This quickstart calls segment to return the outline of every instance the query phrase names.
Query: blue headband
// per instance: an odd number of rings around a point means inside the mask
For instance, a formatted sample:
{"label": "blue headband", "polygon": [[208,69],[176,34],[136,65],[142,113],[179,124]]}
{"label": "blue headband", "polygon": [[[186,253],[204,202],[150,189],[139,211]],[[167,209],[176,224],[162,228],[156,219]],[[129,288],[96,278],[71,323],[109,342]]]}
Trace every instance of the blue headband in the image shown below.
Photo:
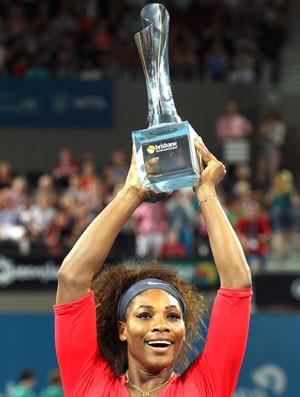
{"label": "blue headband", "polygon": [[186,314],[186,306],[184,300],[182,296],[179,292],[174,286],[167,282],[159,279],[153,278],[148,278],[139,281],[130,286],[121,296],[119,300],[117,312],[117,320],[124,320],[126,310],[129,304],[134,297],[143,292],[149,289],[159,289],[163,290],[167,292],[177,299],[181,307],[182,312],[184,318]]}

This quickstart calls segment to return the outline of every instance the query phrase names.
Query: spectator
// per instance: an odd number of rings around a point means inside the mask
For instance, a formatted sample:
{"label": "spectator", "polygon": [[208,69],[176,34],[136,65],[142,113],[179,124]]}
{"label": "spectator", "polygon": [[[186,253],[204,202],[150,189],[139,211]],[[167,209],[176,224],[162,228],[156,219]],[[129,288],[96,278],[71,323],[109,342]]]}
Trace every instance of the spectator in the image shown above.
{"label": "spectator", "polygon": [[166,235],[159,254],[160,257],[165,258],[171,259],[182,258],[186,256],[185,248],[183,244],[180,241],[176,232],[176,231],[172,229],[168,231]]}
{"label": "spectator", "polygon": [[49,174],[43,174],[39,176],[36,189],[33,190],[31,199],[34,201],[38,199],[41,196],[47,197],[51,205],[55,206],[57,202],[58,198],[58,194],[54,186],[54,181],[53,177]]}
{"label": "spectator", "polygon": [[192,219],[194,215],[195,211],[191,210],[191,203],[187,203],[184,190],[178,190],[173,192],[172,196],[166,201],[165,206],[166,213],[169,229],[174,230],[180,243],[183,244],[185,253],[191,255],[194,242],[193,236],[193,232]]}
{"label": "spectator", "polygon": [[213,45],[211,49],[207,54],[206,58],[205,75],[209,77],[212,81],[220,81],[225,80],[228,72],[229,64],[229,58],[227,53],[225,49],[220,40],[217,40]]}
{"label": "spectator", "polygon": [[269,69],[268,78],[272,83],[278,83],[281,64],[281,51],[285,38],[285,33],[284,14],[280,5],[280,2],[268,1],[262,11],[262,15],[260,28],[259,45],[262,56],[262,62],[264,69]]}
{"label": "spectator", "polygon": [[19,378],[19,382],[18,384],[13,390],[10,397],[36,397],[36,392],[35,394],[34,388],[36,384],[37,378],[36,380],[36,375],[32,369],[23,369],[20,374]]}
{"label": "spectator", "polygon": [[76,201],[80,199],[80,197],[84,196],[85,194],[80,185],[81,174],[79,173],[75,173],[69,176],[69,183],[67,188],[63,189],[62,193],[61,191],[61,196],[67,198],[75,203],[76,203]]}
{"label": "spectator", "polygon": [[97,67],[96,62],[88,58],[85,58],[82,63],[81,69],[79,73],[79,78],[84,81],[89,81],[100,80],[103,76],[103,72]]}
{"label": "spectator", "polygon": [[[0,17],[3,21],[0,48],[0,74],[4,76],[45,78],[52,77],[93,79],[114,77],[119,78],[141,76],[142,69],[132,37],[141,28],[140,11],[147,1],[76,1],[67,3],[46,1],[1,2]],[[253,78],[253,69],[264,69],[265,64],[271,68],[271,78],[273,82],[279,79],[281,49],[285,38],[287,6],[283,7],[282,2],[200,1],[180,0],[175,2],[168,1],[167,6],[171,18],[170,41],[170,53],[173,57],[171,64],[171,75],[179,79],[187,79],[203,77],[199,70],[205,62],[206,73],[205,78],[216,80],[230,79],[247,82]]]}
{"label": "spectator", "polygon": [[124,150],[120,149],[115,149],[111,154],[109,163],[103,168],[103,178],[105,182],[110,193],[114,191],[114,186],[120,182],[124,182],[126,177],[129,166]]}
{"label": "spectator", "polygon": [[272,186],[265,196],[266,205],[269,205],[270,216],[272,229],[272,241],[271,239],[272,252],[276,258],[280,258],[288,256],[293,246],[296,228],[294,222],[294,210],[300,206],[299,194],[295,188],[293,175],[289,170],[283,169],[276,174]]}
{"label": "spectator", "polygon": [[218,119],[217,118],[216,129],[217,137],[223,142],[229,139],[240,139],[245,138],[251,133],[252,129],[252,125],[250,121],[246,117],[239,113],[238,105],[236,101],[230,100],[225,104],[224,111]]}
{"label": "spectator", "polygon": [[141,258],[148,256],[154,255],[154,256],[159,254],[165,238],[165,233],[167,229],[167,222],[164,202],[160,202],[153,205],[152,203],[144,202],[137,209],[133,214],[133,219],[135,224],[136,244],[136,255]]}
{"label": "spectator", "polygon": [[25,77],[29,79],[48,79],[50,76],[50,69],[49,67],[50,61],[48,53],[44,51],[45,52],[38,53],[34,55],[34,59],[32,63],[27,69],[25,73]]}
{"label": "spectator", "polygon": [[249,163],[250,159],[250,144],[247,138],[252,131],[252,124],[246,117],[239,112],[238,105],[236,101],[231,100],[226,102],[223,113],[218,118],[216,122],[216,133],[217,137],[220,141],[222,154],[221,156],[223,161],[227,166],[228,170],[228,183],[230,183],[232,179],[235,165],[241,163]]}
{"label": "spectator", "polygon": [[23,211],[21,215],[21,219],[26,228],[29,235],[33,240],[37,241],[41,240],[44,232],[49,224],[54,218],[57,210],[52,204],[51,199],[46,195],[39,195],[31,204],[26,211]]}
{"label": "spectator", "polygon": [[55,185],[57,188],[62,189],[67,187],[69,183],[69,177],[73,174],[78,172],[79,168],[78,163],[74,160],[72,151],[68,148],[64,148],[60,150],[59,155],[58,162],[54,166],[52,170],[52,175],[54,179]]}
{"label": "spectator", "polygon": [[245,23],[250,25],[241,27],[241,28],[236,36],[233,41],[233,52],[232,61],[233,68],[232,72],[229,77],[230,81],[245,83],[252,83],[258,79],[258,65],[260,58],[260,52],[258,48],[257,37],[255,28],[251,27],[251,17],[245,17],[246,20]]}
{"label": "spectator", "polygon": [[9,188],[5,188],[0,190],[0,240],[12,240],[19,241],[25,237],[26,233],[26,229],[23,225],[20,212],[17,206],[15,206],[11,197]]}
{"label": "spectator", "polygon": [[244,50],[240,49],[235,54],[233,58],[233,70],[229,74],[229,82],[248,84],[254,83],[256,79],[255,68],[256,70],[256,63],[255,56],[249,51]]}
{"label": "spectator", "polygon": [[18,175],[13,178],[13,180],[11,186],[9,190],[9,196],[12,201],[13,204],[17,209],[22,210],[26,209],[29,203],[29,185],[26,176],[22,175]]}
{"label": "spectator", "polygon": [[5,160],[1,160],[3,161],[0,161],[0,189],[7,187],[10,187],[13,179],[13,172],[12,167],[9,161]]}
{"label": "spectator", "polygon": [[55,78],[62,79],[66,79],[75,78],[78,74],[78,66],[76,61],[71,51],[67,49],[63,48],[61,48],[58,52],[55,60],[53,73]]}
{"label": "spectator", "polygon": [[74,220],[73,227],[70,235],[68,240],[69,242],[69,246],[72,246],[86,228],[89,223],[91,222],[95,215],[91,208],[90,204],[87,199],[87,195],[82,195],[77,198],[76,202],[74,202],[67,200],[67,204],[65,201],[65,205],[70,206],[73,211],[72,216],[73,214]]}
{"label": "spectator", "polygon": [[65,253],[69,248],[69,239],[72,231],[73,223],[73,218],[66,207],[58,208],[52,220],[47,224],[43,233],[43,241],[48,249],[50,256],[57,257],[65,254]]}
{"label": "spectator", "polygon": [[95,174],[96,174],[100,176],[102,169],[102,168],[98,161],[97,162],[96,154],[92,151],[87,151],[89,152],[85,152],[83,155],[82,161],[80,165],[80,171],[82,174],[86,166],[88,166],[92,168]]}
{"label": "spectator", "polygon": [[87,189],[89,185],[97,182],[98,180],[99,182],[99,177],[96,173],[92,164],[85,164],[83,169],[79,178],[79,185],[82,190],[83,190]]}
{"label": "spectator", "polygon": [[112,152],[111,156],[110,163],[113,168],[114,179],[116,182],[125,181],[129,167],[129,165],[128,160],[127,160],[125,151],[121,149],[116,149]]}
{"label": "spectator", "polygon": [[251,193],[252,187],[252,174],[251,170],[250,165],[244,163],[240,163],[235,167],[231,183],[230,190],[232,194],[238,197],[240,196],[240,193],[244,194],[248,190],[249,193]]}
{"label": "spectator", "polygon": [[264,190],[269,189],[280,167],[282,158],[282,151],[285,141],[287,128],[285,123],[281,119],[280,114],[275,110],[273,109],[268,112],[266,116],[259,126],[258,132],[257,143],[258,149],[256,182],[258,186]]}
{"label": "spectator", "polygon": [[11,73],[12,77],[18,78],[22,78],[26,76],[27,70],[29,64],[29,60],[24,54],[17,56],[15,60],[14,59],[12,65],[11,69]]}
{"label": "spectator", "polygon": [[266,266],[266,261],[269,248],[269,244],[271,237],[271,226],[268,217],[264,211],[262,211],[258,202],[253,200],[245,203],[244,214],[237,218],[235,229],[240,240],[248,261],[249,265],[252,270],[257,270]]}
{"label": "spectator", "polygon": [[104,207],[108,204],[107,199],[108,195],[105,184],[98,178],[95,180],[90,182],[87,186],[85,190],[85,200],[89,208],[89,212],[91,216],[95,216],[104,209]]}
{"label": "spectator", "polygon": [[62,386],[60,373],[58,369],[57,370],[53,370],[49,373],[48,377],[48,381],[49,385],[44,389],[40,393],[39,397],[64,397],[64,394]]}

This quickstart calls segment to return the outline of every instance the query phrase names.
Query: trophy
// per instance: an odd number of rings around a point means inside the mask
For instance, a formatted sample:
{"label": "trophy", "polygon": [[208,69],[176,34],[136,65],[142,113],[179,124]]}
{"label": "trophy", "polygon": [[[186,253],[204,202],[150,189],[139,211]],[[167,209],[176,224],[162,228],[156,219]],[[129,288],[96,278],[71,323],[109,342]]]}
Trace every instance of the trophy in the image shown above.
{"label": "trophy", "polygon": [[170,84],[168,54],[169,13],[163,5],[154,3],[144,6],[141,12],[142,28],[134,37],[142,64],[147,87],[148,103],[148,128],[132,132],[132,138],[135,152],[138,175],[141,184],[157,193],[179,189],[193,185],[199,179],[201,159],[193,144],[197,134],[191,126],[188,121],[182,121],[178,115],[175,107]]}

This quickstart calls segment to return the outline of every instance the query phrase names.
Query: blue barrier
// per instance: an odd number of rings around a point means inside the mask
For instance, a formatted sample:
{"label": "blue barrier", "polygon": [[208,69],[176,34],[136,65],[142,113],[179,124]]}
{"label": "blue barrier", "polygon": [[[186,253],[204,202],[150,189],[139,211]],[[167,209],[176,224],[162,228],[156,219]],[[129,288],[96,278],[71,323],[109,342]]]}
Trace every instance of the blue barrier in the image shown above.
{"label": "blue barrier", "polygon": [[33,80],[3,79],[0,82],[1,89],[0,92],[0,125],[24,125],[69,126],[84,126],[111,127],[113,123],[113,85],[112,81],[106,80],[100,80],[91,82],[76,80],[56,80],[52,79],[46,80],[31,79]]}
{"label": "blue barrier", "polygon": [[234,397],[299,397],[300,393],[300,371],[299,373],[300,351],[299,335],[300,327],[300,314],[258,314],[252,316],[248,343],[244,363],[240,374],[239,381]]}
{"label": "blue barrier", "polygon": [[[300,314],[257,314],[252,316],[248,344],[245,358],[234,397],[300,397],[300,379],[299,372],[300,350],[299,336],[300,324]],[[0,345],[1,359],[0,382],[0,395],[4,393],[6,385],[12,382],[16,382],[19,371],[25,367],[31,367],[36,371],[38,378],[37,391],[46,385],[48,370],[58,367],[55,354],[53,334],[54,330],[54,319],[52,314],[0,314]]]}
{"label": "blue barrier", "polygon": [[6,388],[12,383],[16,384],[18,381],[18,375],[22,369],[30,367],[36,372],[38,380],[37,387],[37,391],[46,386],[47,380],[47,374],[49,370],[57,368],[57,364],[54,345],[54,316],[50,314],[0,314],[0,350],[1,354],[0,375],[0,395],[4,394]]}

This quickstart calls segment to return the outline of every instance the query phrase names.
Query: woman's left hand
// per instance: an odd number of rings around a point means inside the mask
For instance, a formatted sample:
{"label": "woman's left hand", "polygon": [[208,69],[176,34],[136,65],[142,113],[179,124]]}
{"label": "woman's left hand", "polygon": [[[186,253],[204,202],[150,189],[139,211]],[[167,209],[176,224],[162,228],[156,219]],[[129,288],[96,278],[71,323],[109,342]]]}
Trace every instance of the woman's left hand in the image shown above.
{"label": "woman's left hand", "polygon": [[223,163],[216,158],[208,149],[203,142],[199,136],[195,140],[195,145],[196,149],[200,154],[206,166],[202,171],[198,182],[194,185],[194,189],[196,193],[200,190],[215,190],[216,186],[221,182],[226,173],[226,169]]}

